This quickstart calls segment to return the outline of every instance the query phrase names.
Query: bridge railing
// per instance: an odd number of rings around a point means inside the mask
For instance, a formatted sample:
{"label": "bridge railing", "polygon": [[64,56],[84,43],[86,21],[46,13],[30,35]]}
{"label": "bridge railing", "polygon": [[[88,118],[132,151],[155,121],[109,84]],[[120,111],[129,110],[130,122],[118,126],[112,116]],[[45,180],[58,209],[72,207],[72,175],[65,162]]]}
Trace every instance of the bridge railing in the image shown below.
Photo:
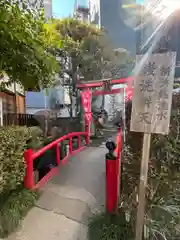
{"label": "bridge railing", "polygon": [[[83,150],[88,143],[89,140],[87,132],[74,132],[66,135],[52,142],[41,149],[35,152],[34,153],[32,149],[29,149],[24,152],[24,156],[26,167],[26,172],[25,176],[24,183],[25,188],[30,189],[36,189],[41,187],[42,186],[55,175],[58,171],[58,167],[60,164],[64,165],[67,161],[69,157],[82,150]],[[40,157],[41,157],[49,150],[53,150],[51,149],[55,150],[56,164],[56,166],[51,169],[40,181],[36,183],[35,181],[34,172],[34,161]],[[67,155],[61,159],[61,143],[66,140],[68,140],[68,142],[69,150]],[[76,149],[73,149],[73,138],[77,138],[77,145]],[[82,137],[84,137],[85,141],[85,145],[81,143]]]}

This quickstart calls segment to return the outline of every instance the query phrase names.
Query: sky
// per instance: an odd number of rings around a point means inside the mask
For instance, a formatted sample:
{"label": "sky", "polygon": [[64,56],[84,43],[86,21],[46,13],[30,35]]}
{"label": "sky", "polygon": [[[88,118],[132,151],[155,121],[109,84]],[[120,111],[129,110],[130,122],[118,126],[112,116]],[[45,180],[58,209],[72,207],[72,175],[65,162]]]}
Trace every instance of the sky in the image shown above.
{"label": "sky", "polygon": [[[53,16],[56,17],[62,18],[63,17],[67,17],[71,15],[73,13],[74,9],[75,0],[52,0],[53,10]],[[79,0],[77,1],[79,5],[87,5],[88,1],[89,0]],[[145,0],[136,0],[136,3],[141,3]]]}
{"label": "sky", "polygon": [[[69,16],[73,13],[74,9],[75,0],[52,0],[53,10],[53,16],[55,17],[59,17],[59,18],[63,17],[67,17]],[[78,4],[81,5],[86,6],[88,1],[89,0],[78,0]]]}

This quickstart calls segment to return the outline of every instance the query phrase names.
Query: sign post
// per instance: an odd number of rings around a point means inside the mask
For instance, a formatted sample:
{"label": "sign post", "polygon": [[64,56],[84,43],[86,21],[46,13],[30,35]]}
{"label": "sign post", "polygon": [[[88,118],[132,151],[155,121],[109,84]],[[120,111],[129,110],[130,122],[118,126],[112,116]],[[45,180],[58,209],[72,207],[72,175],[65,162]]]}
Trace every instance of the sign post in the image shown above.
{"label": "sign post", "polygon": [[[135,240],[141,240],[142,238],[144,224],[145,202],[146,189],[148,176],[148,165],[150,149],[151,138],[151,134],[154,133],[166,135],[169,131],[170,116],[171,112],[172,96],[172,92],[173,88],[175,67],[176,57],[176,53],[168,52],[169,53],[158,54],[154,54],[144,63],[143,67],[136,77],[134,87],[134,93],[132,103],[131,131],[140,132],[144,133],[143,141],[142,156],[141,164],[140,181],[139,187],[138,206],[136,224],[136,236]],[[138,55],[136,59],[136,64],[140,64],[143,57],[142,55]]]}
{"label": "sign post", "polygon": [[3,111],[2,102],[2,98],[0,98],[0,126],[3,126]]}

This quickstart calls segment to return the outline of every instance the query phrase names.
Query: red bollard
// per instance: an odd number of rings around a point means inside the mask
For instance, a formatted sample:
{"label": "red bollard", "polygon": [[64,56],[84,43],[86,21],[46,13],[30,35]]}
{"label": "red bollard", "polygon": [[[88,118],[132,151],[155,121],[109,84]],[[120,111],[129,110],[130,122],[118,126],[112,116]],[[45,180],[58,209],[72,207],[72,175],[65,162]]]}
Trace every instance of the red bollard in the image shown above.
{"label": "red bollard", "polygon": [[109,153],[106,154],[106,211],[109,213],[113,214],[117,214],[118,212],[118,206],[119,188],[119,184],[118,186],[119,180],[119,176],[117,166],[117,158],[113,153],[113,149],[114,151],[116,147],[114,142],[111,141],[111,142],[106,143],[106,147],[109,149]]}
{"label": "red bollard", "polygon": [[118,133],[116,139],[116,143],[117,147],[116,147],[115,151],[117,158],[117,167],[118,183],[119,189],[120,191],[120,187],[121,181],[120,183],[121,169],[121,159],[122,143],[122,130],[120,126],[118,129]]}
{"label": "red bollard", "polygon": [[33,150],[31,149],[29,149],[24,152],[24,156],[26,167],[26,171],[25,175],[26,173],[24,180],[24,187],[27,189],[32,189],[34,185],[34,181],[33,168],[33,160],[32,156],[33,154]]}

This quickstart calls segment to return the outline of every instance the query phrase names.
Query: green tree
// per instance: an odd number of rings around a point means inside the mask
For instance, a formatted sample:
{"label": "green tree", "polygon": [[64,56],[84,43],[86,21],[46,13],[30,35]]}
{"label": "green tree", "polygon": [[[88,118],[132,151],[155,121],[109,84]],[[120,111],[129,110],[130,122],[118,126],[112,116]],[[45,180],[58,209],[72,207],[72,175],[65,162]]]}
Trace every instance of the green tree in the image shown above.
{"label": "green tree", "polygon": [[[76,84],[78,76],[82,76],[86,80],[96,80],[109,77],[113,77],[119,71],[123,68],[127,60],[128,55],[127,51],[118,51],[118,55],[112,48],[110,44],[107,40],[105,32],[94,25],[82,22],[75,19],[69,18],[59,20],[53,20],[48,23],[46,27],[50,30],[47,30],[52,33],[57,32],[59,37],[59,47],[53,49],[54,53],[58,56],[61,64],[61,69],[60,76],[63,80],[62,79],[62,84],[67,85],[70,97],[72,104],[73,96],[77,99],[77,93]],[[72,114],[72,108],[71,111]]]}
{"label": "green tree", "polygon": [[31,88],[35,88],[41,86],[46,86],[53,81],[55,72],[59,69],[55,59],[52,54],[50,54],[48,50],[50,46],[47,44],[52,43],[49,39],[50,36],[49,33],[44,26],[44,19],[42,10],[31,9],[27,1],[7,0],[1,0],[0,3],[0,72],[2,80],[4,76],[8,76],[8,82],[1,84],[2,85],[6,84],[10,84],[14,82],[19,83],[26,89]]}

